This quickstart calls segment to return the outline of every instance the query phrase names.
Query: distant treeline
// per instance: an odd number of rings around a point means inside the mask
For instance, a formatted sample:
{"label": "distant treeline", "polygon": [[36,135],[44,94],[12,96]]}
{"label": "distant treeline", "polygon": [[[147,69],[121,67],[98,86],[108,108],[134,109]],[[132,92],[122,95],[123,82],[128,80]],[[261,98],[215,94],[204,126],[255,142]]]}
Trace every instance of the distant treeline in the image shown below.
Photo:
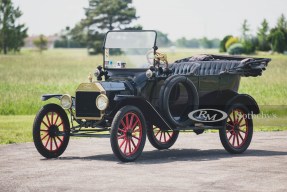
{"label": "distant treeline", "polygon": [[[201,38],[196,38],[188,39],[184,37],[180,38],[175,41],[171,41],[166,33],[160,32],[162,31],[157,31],[157,45],[160,47],[169,47],[174,46],[184,48],[201,48],[210,49],[219,48],[220,44],[220,39],[215,38],[213,39],[209,39],[205,37]],[[82,41],[78,41],[78,40],[73,38],[68,40],[68,38],[64,35],[62,35],[60,40],[56,40],[54,44],[54,48],[87,48],[89,44],[88,42],[86,43]]]}
{"label": "distant treeline", "polygon": [[220,42],[220,40],[216,38],[212,39],[209,39],[205,37],[203,38],[197,39],[195,38],[191,39],[187,39],[184,37],[175,41],[174,45],[178,46],[176,47],[193,48],[203,48],[208,49],[215,48],[219,48]]}
{"label": "distant treeline", "polygon": [[87,48],[87,45],[84,43],[79,42],[75,40],[67,40],[67,38],[61,38],[60,40],[56,40],[54,43],[54,48]]}

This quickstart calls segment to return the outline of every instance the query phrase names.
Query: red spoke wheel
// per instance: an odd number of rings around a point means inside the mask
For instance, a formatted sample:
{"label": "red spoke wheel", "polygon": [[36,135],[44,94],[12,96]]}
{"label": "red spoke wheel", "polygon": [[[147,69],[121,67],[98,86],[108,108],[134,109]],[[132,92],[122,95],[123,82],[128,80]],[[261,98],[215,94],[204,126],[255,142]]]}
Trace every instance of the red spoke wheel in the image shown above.
{"label": "red spoke wheel", "polygon": [[114,153],[117,158],[124,162],[128,162],[133,161],[139,157],[143,150],[145,144],[146,136],[146,125],[144,117],[141,111],[137,107],[131,106],[125,106],[118,111],[115,116],[112,123],[111,128],[111,146]]}
{"label": "red spoke wheel", "polygon": [[147,135],[150,142],[154,147],[160,150],[170,148],[176,141],[178,137],[179,131],[166,131],[162,130],[156,126],[149,126],[147,130]]}
{"label": "red spoke wheel", "polygon": [[253,133],[253,125],[252,116],[251,116],[249,111],[244,105],[240,104],[233,104],[228,111],[228,116],[226,120],[224,122],[224,127],[219,131],[220,137],[222,144],[227,151],[231,153],[243,153],[249,146],[251,142]]}
{"label": "red spoke wheel", "polygon": [[59,106],[55,104],[48,104],[43,107],[38,113],[34,121],[33,130],[33,137],[34,143],[39,153],[43,156],[47,158],[55,158],[61,155],[65,150],[68,144],[69,140],[69,135],[70,127],[67,115],[63,109]]}

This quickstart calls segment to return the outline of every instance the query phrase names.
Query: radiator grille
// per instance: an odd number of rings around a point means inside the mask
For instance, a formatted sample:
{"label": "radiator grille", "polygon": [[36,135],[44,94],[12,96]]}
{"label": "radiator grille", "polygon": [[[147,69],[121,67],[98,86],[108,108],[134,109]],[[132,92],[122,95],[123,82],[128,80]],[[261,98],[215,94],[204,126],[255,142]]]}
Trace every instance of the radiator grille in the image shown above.
{"label": "radiator grille", "polygon": [[76,102],[75,106],[76,110],[76,116],[79,117],[100,117],[100,115],[101,115],[99,110],[96,106],[96,100],[97,96],[101,93],[97,92],[82,92],[78,91],[80,92],[76,92]]}

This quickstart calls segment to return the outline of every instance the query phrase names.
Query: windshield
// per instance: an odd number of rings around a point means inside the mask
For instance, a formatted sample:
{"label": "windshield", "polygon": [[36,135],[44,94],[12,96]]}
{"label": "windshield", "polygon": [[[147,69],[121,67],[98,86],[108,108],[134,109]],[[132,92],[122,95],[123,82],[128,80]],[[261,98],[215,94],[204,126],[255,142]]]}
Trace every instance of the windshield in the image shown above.
{"label": "windshield", "polygon": [[107,33],[104,47],[105,49],[104,59],[105,63],[105,68],[116,68],[120,69],[127,68],[147,68],[151,65],[153,65],[153,61],[154,49],[156,37],[156,31],[111,31]]}

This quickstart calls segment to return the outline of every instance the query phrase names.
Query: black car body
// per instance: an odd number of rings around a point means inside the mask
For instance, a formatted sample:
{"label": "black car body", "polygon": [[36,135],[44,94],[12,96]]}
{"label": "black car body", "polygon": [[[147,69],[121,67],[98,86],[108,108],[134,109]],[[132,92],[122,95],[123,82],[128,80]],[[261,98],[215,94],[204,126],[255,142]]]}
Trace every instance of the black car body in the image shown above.
{"label": "black car body", "polygon": [[[198,134],[202,133],[206,129],[219,129],[221,141],[226,150],[232,153],[242,153],[247,149],[251,141],[253,130],[252,119],[247,114],[259,114],[259,108],[255,100],[247,94],[239,94],[238,90],[241,77],[258,76],[265,70],[270,59],[259,58],[236,57],[212,55],[200,55],[182,59],[169,65],[165,55],[157,51],[155,31],[111,31],[107,33],[104,45],[104,53],[103,66],[99,66],[95,71],[96,81],[89,78],[90,82],[80,84],[75,93],[75,97],[67,95],[56,94],[42,95],[42,101],[55,97],[61,100],[61,107],[54,104],[49,104],[41,109],[35,120],[33,132],[35,146],[42,155],[48,158],[57,157],[64,152],[70,136],[99,136],[96,132],[109,131],[113,152],[121,161],[133,161],[140,155],[144,147],[146,134],[152,145],[159,149],[166,149],[172,146],[176,140],[180,130],[191,130]],[[62,120],[62,124],[55,122],[56,114]],[[67,113],[63,109],[69,112],[71,119],[69,124]],[[78,123],[75,127],[73,123]]]}

